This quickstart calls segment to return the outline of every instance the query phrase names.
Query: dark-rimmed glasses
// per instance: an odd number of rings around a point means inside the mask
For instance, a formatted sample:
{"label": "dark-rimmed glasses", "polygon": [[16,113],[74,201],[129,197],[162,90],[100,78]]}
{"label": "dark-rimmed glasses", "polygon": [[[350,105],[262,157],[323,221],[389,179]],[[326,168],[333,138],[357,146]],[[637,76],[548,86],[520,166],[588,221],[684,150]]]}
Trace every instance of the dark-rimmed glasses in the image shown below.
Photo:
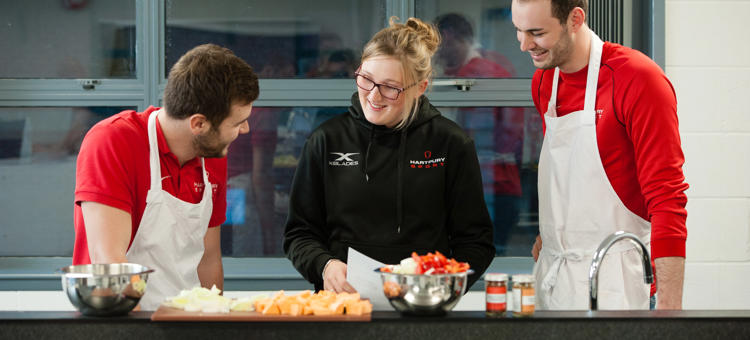
{"label": "dark-rimmed glasses", "polygon": [[384,84],[380,84],[375,82],[371,79],[366,76],[361,74],[358,72],[354,72],[356,85],[360,88],[366,91],[372,91],[376,86],[380,94],[385,98],[392,100],[397,100],[401,92],[405,90],[418,84],[418,81],[404,88],[399,88]]}

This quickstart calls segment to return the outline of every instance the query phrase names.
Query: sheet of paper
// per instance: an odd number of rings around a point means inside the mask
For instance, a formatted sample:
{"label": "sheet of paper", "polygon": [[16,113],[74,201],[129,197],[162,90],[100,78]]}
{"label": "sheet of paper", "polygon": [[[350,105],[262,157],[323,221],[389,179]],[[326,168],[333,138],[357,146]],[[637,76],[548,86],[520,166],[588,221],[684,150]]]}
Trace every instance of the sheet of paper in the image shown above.
{"label": "sheet of paper", "polygon": [[380,274],[374,271],[376,269],[385,265],[351,248],[348,251],[347,268],[347,281],[355,288],[362,298],[368,298],[373,305],[373,310],[378,311],[390,311],[394,310],[383,293],[382,282]]}

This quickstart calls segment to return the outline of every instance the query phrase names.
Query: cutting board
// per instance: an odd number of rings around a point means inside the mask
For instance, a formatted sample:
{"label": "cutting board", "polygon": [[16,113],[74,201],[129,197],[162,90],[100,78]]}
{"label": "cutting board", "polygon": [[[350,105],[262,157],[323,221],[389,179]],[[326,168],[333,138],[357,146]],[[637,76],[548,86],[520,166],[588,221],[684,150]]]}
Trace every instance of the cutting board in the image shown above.
{"label": "cutting board", "polygon": [[216,313],[189,312],[182,310],[161,305],[151,316],[151,321],[179,321],[190,322],[197,321],[220,322],[277,322],[281,321],[286,322],[316,322],[320,321],[327,322],[332,321],[355,322],[367,322],[371,320],[371,314],[355,315],[323,315],[319,316],[315,315],[294,316],[288,315],[264,315],[258,312],[242,312]]}

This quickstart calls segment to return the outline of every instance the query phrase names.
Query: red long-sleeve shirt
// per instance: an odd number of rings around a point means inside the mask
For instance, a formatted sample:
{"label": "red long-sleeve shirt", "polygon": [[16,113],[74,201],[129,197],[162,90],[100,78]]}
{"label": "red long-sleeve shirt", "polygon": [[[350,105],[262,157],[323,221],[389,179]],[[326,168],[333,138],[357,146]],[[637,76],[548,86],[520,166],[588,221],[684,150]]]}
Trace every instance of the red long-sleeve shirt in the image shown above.
{"label": "red long-sleeve shirt", "polygon": [[[610,182],[624,205],[634,213],[651,222],[651,258],[674,256],[684,257],[687,232],[685,223],[687,215],[685,207],[687,198],[684,192],[688,187],[682,171],[684,160],[679,134],[675,92],[671,84],[662,71],[652,60],[638,51],[613,43],[605,42],[599,75],[595,108],[597,113],[597,141],[604,168]],[[578,71],[568,74],[561,72],[558,88],[557,111],[559,116],[583,109],[588,66]],[[543,115],[547,110],[555,69],[539,70],[534,74],[532,82],[532,96],[537,110]]]}

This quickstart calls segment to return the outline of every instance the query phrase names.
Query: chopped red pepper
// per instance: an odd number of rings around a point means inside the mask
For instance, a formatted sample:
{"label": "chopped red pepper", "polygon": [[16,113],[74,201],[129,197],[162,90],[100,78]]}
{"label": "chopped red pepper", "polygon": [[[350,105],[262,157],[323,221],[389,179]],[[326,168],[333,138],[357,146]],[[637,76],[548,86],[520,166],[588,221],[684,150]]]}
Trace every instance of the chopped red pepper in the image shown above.
{"label": "chopped red pepper", "polygon": [[[454,259],[449,259],[444,255],[438,251],[434,253],[429,252],[425,255],[420,256],[416,252],[412,252],[411,257],[416,265],[416,274],[423,274],[429,271],[432,274],[440,274],[466,272],[471,266],[465,262],[459,262]],[[381,272],[392,272],[392,268],[386,266],[381,268]]]}
{"label": "chopped red pepper", "polygon": [[447,259],[443,254],[437,251],[434,254],[429,251],[427,255],[420,256],[413,252],[412,257],[417,264],[417,271],[419,275],[432,269],[431,273],[436,274],[466,272],[469,268],[469,264],[465,262],[459,262],[454,259]]}

